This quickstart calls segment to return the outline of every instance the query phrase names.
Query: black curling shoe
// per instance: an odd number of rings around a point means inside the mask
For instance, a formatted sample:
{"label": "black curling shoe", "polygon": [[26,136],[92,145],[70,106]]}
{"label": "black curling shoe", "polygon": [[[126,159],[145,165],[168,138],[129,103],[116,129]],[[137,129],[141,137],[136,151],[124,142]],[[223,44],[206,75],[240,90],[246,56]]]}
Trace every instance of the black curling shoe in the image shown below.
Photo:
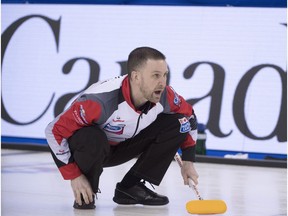
{"label": "black curling shoe", "polygon": [[154,192],[146,187],[144,182],[139,182],[134,186],[130,188],[126,188],[122,187],[120,183],[117,183],[114,196],[113,201],[119,204],[127,205],[132,204],[152,205],[156,206],[157,205],[165,205],[169,203],[169,201],[168,197],[160,195]]}
{"label": "black curling shoe", "polygon": [[76,209],[94,209],[96,208],[95,203],[95,198],[94,198],[95,196],[93,195],[93,201],[88,204],[86,204],[82,196],[81,194],[82,204],[83,205],[79,205],[75,200],[74,203],[73,207]]}

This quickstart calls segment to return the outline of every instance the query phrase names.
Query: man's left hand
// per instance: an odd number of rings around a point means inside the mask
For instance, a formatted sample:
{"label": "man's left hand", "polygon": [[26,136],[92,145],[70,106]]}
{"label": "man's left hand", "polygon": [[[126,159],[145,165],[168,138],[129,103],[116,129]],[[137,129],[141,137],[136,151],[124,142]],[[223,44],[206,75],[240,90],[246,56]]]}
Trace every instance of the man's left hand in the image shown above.
{"label": "man's left hand", "polygon": [[183,166],[182,164],[181,172],[184,182],[185,185],[189,185],[188,178],[192,179],[192,180],[196,186],[198,183],[198,178],[199,176],[194,166],[194,163],[190,161],[183,161]]}

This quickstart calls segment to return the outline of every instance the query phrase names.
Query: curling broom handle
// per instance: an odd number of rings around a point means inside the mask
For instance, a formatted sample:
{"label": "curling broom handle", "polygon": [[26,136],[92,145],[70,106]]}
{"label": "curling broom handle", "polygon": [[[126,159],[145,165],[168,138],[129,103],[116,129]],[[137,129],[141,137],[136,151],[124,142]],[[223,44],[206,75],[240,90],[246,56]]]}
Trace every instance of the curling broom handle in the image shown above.
{"label": "curling broom handle", "polygon": [[[193,188],[199,200],[203,200],[203,199],[200,194],[196,186],[193,182],[191,178],[188,178],[189,187]],[[182,160],[178,152],[176,152],[175,159],[180,167],[181,169],[183,165],[182,163]]]}
{"label": "curling broom handle", "polygon": [[[218,214],[225,213],[227,209],[226,203],[224,201],[220,200],[203,200],[203,198],[201,197],[199,192],[196,186],[192,180],[191,178],[188,178],[189,187],[193,188],[199,200],[190,201],[186,203],[186,209],[189,213],[194,214]],[[175,159],[180,167],[184,166],[183,165],[182,160],[180,156],[177,151],[175,158]]]}

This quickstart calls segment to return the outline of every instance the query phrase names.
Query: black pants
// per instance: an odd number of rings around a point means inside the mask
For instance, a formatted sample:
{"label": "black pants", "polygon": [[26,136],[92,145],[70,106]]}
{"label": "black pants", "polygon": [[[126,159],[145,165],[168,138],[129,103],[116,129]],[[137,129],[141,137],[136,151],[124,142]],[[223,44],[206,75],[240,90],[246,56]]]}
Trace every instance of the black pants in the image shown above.
{"label": "black pants", "polygon": [[73,134],[68,140],[73,157],[82,172],[88,179],[95,193],[98,191],[99,179],[104,167],[109,167],[119,165],[128,161],[136,157],[138,157],[137,161],[130,170],[136,176],[156,185],[159,185],[163,178],[176,152],[187,136],[187,133],[180,133],[180,124],[178,119],[183,118],[183,116],[179,114],[160,114],[154,122],[134,137],[118,144],[119,145],[113,146],[109,145],[107,139],[106,134],[97,126],[84,127]]}

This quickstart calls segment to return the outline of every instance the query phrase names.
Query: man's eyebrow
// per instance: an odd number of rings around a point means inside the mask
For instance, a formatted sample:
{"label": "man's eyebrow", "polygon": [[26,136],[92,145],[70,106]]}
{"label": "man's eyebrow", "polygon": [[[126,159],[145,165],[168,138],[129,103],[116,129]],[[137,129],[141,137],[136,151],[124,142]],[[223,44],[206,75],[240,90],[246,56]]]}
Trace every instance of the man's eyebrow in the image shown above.
{"label": "man's eyebrow", "polygon": [[[152,73],[163,73],[160,71],[152,71]],[[169,73],[169,71],[165,71],[164,73]]]}

